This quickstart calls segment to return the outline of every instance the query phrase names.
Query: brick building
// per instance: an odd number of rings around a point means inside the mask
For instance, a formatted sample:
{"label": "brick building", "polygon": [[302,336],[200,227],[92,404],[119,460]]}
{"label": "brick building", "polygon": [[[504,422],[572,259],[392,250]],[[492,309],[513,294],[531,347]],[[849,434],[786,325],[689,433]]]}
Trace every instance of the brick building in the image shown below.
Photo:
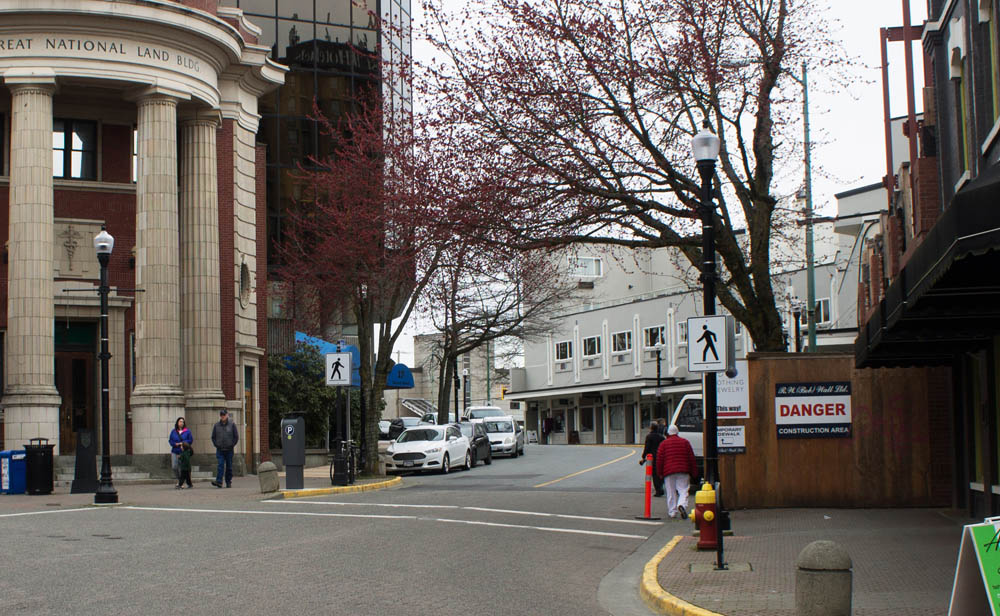
{"label": "brick building", "polygon": [[[936,448],[954,460],[950,489],[954,506],[967,508],[972,517],[1000,514],[1000,383],[997,360],[1000,349],[1000,285],[997,273],[1000,265],[1000,137],[1000,3],[995,0],[929,0],[927,23],[882,29],[882,42],[922,41],[923,53],[907,60],[908,117],[903,126],[911,162],[897,167],[887,146],[887,208],[881,216],[880,231],[866,241],[859,295],[859,332],[855,354],[858,367],[931,366],[950,376],[949,383],[928,392],[933,411],[928,426]],[[913,74],[922,69],[926,88],[915,92]],[[924,116],[919,120],[915,110],[922,100]],[[886,144],[892,139],[887,119]]]}
{"label": "brick building", "polygon": [[0,188],[4,258],[0,270],[0,325],[3,348],[3,448],[18,448],[30,438],[43,436],[56,444],[56,455],[74,456],[78,435],[88,431],[100,439],[98,265],[92,240],[104,224],[116,240],[110,263],[110,453],[156,461],[168,451],[166,439],[176,417],[186,416],[195,436],[195,452],[210,454],[210,429],[222,407],[230,410],[243,435],[236,460],[251,467],[267,453],[266,358],[266,209],[264,205],[264,147],[257,142],[258,100],[283,82],[285,68],[270,59],[268,46],[257,43],[261,32],[238,8],[219,6],[219,1],[0,0],[0,73],[5,87],[0,97],[3,131]]}

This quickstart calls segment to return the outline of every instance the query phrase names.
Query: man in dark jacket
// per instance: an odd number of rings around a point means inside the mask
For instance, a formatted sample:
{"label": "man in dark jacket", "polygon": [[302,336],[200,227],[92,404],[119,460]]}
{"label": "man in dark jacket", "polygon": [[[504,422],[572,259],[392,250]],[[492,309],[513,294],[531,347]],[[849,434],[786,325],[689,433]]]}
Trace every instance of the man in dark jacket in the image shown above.
{"label": "man in dark jacket", "polygon": [[691,476],[697,476],[697,467],[695,457],[690,442],[678,435],[678,429],[676,425],[670,425],[668,429],[668,435],[659,446],[656,459],[656,470],[665,479],[665,488],[669,517],[674,518],[679,514],[682,519],[687,519],[688,494]]}
{"label": "man in dark jacket", "polygon": [[657,421],[650,422],[650,429],[645,440],[645,446],[639,464],[641,465],[646,461],[647,455],[653,454],[652,469],[652,481],[655,492],[655,496],[660,497],[664,495],[663,488],[663,477],[659,475],[656,469],[656,457],[658,452],[658,448],[665,438],[659,431]]}
{"label": "man in dark jacket", "polygon": [[239,438],[237,429],[234,423],[230,421],[227,411],[223,408],[220,412],[220,420],[213,428],[211,438],[212,444],[216,447],[217,463],[217,477],[211,484],[220,489],[224,477],[226,488],[232,488],[232,467],[234,450]]}

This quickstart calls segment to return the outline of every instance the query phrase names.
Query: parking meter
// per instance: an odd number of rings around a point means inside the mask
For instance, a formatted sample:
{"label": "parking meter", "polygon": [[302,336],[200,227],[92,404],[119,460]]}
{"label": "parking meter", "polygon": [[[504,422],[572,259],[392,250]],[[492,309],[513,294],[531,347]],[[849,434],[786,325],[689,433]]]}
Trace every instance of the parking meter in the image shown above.
{"label": "parking meter", "polygon": [[286,472],[286,489],[302,489],[304,485],[303,471],[305,463],[305,418],[297,414],[282,418],[281,423],[282,459]]}

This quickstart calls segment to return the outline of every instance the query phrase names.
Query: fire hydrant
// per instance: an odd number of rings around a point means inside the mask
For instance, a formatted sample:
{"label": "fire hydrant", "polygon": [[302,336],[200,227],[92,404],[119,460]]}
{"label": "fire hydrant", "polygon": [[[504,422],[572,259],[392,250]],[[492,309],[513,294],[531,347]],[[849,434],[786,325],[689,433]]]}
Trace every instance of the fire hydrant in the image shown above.
{"label": "fire hydrant", "polygon": [[717,509],[716,493],[709,483],[705,483],[695,496],[695,511],[692,517],[695,525],[699,532],[699,540],[697,544],[698,549],[714,550],[718,548],[718,525],[720,521]]}

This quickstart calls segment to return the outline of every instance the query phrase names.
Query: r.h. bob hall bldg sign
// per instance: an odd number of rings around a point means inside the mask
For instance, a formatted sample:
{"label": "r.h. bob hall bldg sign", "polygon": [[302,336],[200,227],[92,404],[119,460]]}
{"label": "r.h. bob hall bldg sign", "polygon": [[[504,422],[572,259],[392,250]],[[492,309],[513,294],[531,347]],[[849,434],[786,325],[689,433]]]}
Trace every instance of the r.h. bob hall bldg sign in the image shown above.
{"label": "r.h. bob hall bldg sign", "polygon": [[59,455],[74,455],[77,441],[100,440],[97,269],[91,238],[104,224],[116,240],[110,263],[110,442],[112,455],[164,456],[166,439],[176,417],[184,415],[195,434],[195,453],[210,453],[210,428],[225,407],[242,428],[238,461],[253,466],[265,446],[266,400],[259,399],[259,371],[267,356],[262,291],[266,286],[264,211],[262,147],[257,147],[258,99],[282,83],[286,69],[268,59],[269,48],[256,42],[261,31],[240,10],[204,0],[114,2],[105,0],[0,0],[0,125],[4,130],[0,160],[0,196],[9,215],[5,235],[7,278],[0,281],[0,321],[4,359],[2,449],[19,449],[33,437],[49,438]]}

